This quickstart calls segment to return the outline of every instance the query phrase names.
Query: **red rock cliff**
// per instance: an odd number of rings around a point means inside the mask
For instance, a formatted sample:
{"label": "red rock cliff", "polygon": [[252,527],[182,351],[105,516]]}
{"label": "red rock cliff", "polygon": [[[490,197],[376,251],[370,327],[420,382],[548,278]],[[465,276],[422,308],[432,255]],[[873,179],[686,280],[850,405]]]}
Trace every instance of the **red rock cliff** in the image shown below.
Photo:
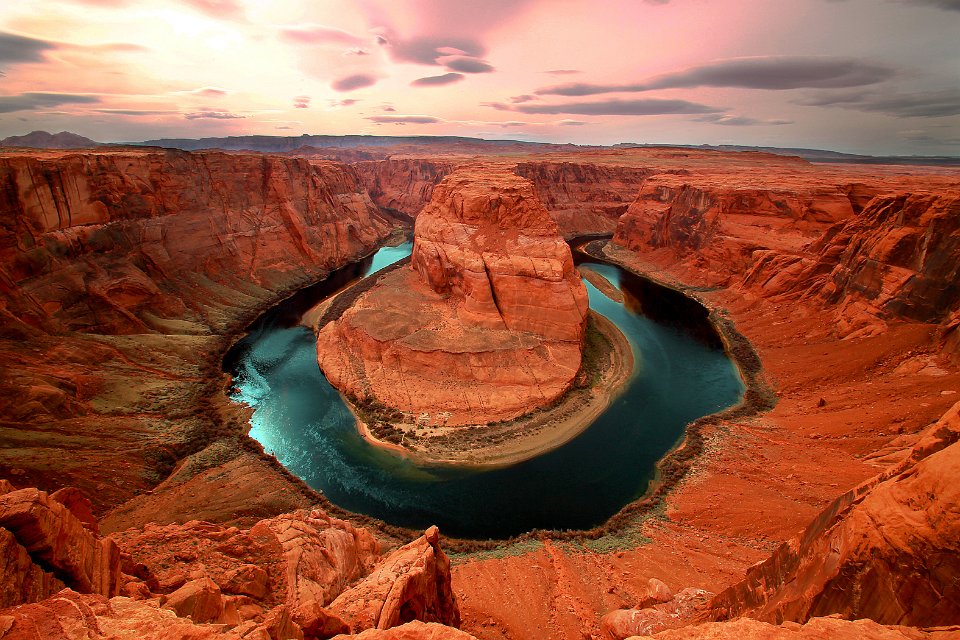
{"label": "red rock cliff", "polygon": [[541,200],[559,226],[561,234],[568,237],[593,233],[612,233],[615,229],[617,221],[637,195],[645,179],[656,172],[651,168],[570,162],[523,162],[516,165],[516,173],[533,183]]}
{"label": "red rock cliff", "polygon": [[413,219],[430,200],[435,186],[448,174],[453,171],[456,165],[452,162],[423,159],[389,159],[380,161],[358,162],[354,166],[374,202],[387,211]]}
{"label": "red rock cliff", "polygon": [[[0,472],[18,482],[53,490],[69,484],[83,489],[100,509],[115,505],[164,480],[178,460],[226,436],[221,462],[251,454],[244,412],[226,402],[219,379],[219,358],[234,333],[280,296],[373,249],[389,228],[349,167],[278,157],[148,150],[105,150],[93,152],[13,152],[0,156],[0,400]],[[264,485],[284,485],[287,481],[250,459],[235,472],[261,471],[275,474]],[[297,506],[296,489],[281,500],[286,510]],[[272,492],[266,491],[250,498],[256,502]],[[70,447],[70,456],[50,453]]]}
{"label": "red rock cliff", "polygon": [[852,619],[869,618],[879,623],[929,627],[956,624],[960,607],[960,589],[955,578],[960,574],[960,516],[955,508],[960,498],[955,480],[960,469],[960,404],[956,405],[932,428],[901,464],[839,497],[806,528],[802,535],[784,544],[770,558],[748,570],[746,578],[716,596],[709,605],[709,614],[714,620],[746,616],[773,623],[806,621],[812,617],[838,614]]}
{"label": "red rock cliff", "polygon": [[956,194],[903,193],[875,198],[859,215],[826,231],[822,237],[810,246],[810,255],[784,255],[772,252],[758,252],[755,265],[745,278],[745,286],[760,288],[769,294],[786,294],[790,296],[812,296],[837,307],[839,335],[882,333],[888,320],[901,319],[927,323],[944,323],[945,333],[951,332],[951,315],[960,310],[960,199]]}

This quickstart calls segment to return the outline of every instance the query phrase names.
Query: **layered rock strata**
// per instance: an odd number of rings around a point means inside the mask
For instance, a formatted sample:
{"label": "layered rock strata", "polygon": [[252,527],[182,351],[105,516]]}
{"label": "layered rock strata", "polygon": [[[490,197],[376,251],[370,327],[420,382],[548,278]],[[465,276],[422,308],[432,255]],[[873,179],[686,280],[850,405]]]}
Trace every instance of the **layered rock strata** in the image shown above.
{"label": "layered rock strata", "polygon": [[613,233],[620,217],[635,199],[644,181],[656,171],[648,168],[570,161],[554,162],[518,162],[515,170],[517,174],[532,181],[539,196],[565,237],[592,234]]}
{"label": "layered rock strata", "polygon": [[868,618],[880,623],[931,627],[957,624],[960,619],[960,586],[955,578],[960,574],[960,519],[955,508],[960,498],[955,480],[960,472],[960,402],[932,426],[904,460],[883,473],[840,496],[808,526],[802,534],[781,546],[770,558],[749,570],[745,579],[712,598],[706,615],[716,620],[745,616],[772,623],[803,622],[812,617],[838,614],[851,619]]}
{"label": "layered rock strata", "polygon": [[[0,410],[0,473],[21,483],[51,490],[73,485],[92,498],[97,509],[116,505],[164,481],[179,460],[214,446],[181,472],[192,476],[210,466],[241,458],[227,484],[266,470],[245,434],[247,418],[223,396],[218,362],[231,337],[269,302],[370,251],[390,229],[350,168],[331,164],[310,165],[305,159],[139,149],[86,152],[6,152],[0,156]],[[271,470],[245,510],[261,516],[303,506],[302,492]],[[161,511],[167,518],[178,512],[182,498]]]}
{"label": "layered rock strata", "polygon": [[430,202],[434,189],[439,182],[456,168],[456,164],[452,162],[416,158],[409,159],[389,159],[380,161],[358,162],[354,166],[374,202],[389,213],[414,220],[425,205]]}
{"label": "layered rock strata", "polygon": [[319,331],[318,356],[321,368],[332,384],[354,398],[395,408],[427,423],[451,425],[479,424],[512,418],[554,401],[569,388],[579,369],[588,306],[585,289],[574,268],[571,253],[529,182],[507,172],[494,172],[482,167],[451,173],[434,191],[433,199],[417,218],[412,268],[393,272],[363,296],[336,322]]}
{"label": "layered rock strata", "polygon": [[905,193],[877,197],[856,217],[832,227],[810,246],[808,255],[784,254],[772,251],[755,252],[753,266],[744,279],[744,287],[758,287],[768,295],[812,297],[837,308],[838,330],[843,337],[883,333],[888,320],[904,319],[924,323],[943,323],[946,335],[952,331],[952,318],[960,309],[960,194]]}

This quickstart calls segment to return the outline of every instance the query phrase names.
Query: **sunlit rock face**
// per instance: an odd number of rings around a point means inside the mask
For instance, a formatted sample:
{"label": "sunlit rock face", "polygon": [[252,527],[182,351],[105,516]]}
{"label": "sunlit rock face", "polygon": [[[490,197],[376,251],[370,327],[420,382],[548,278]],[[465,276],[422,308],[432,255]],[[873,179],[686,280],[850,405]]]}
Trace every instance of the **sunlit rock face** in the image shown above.
{"label": "sunlit rock face", "polygon": [[575,270],[570,250],[529,182],[509,172],[468,167],[449,175],[434,190],[432,200],[417,217],[412,268],[394,272],[357,300],[339,321],[321,330],[318,345],[319,364],[331,382],[351,396],[415,414],[427,413],[431,420],[451,425],[484,423],[512,418],[553,401],[570,387],[579,369],[588,305],[586,291]]}

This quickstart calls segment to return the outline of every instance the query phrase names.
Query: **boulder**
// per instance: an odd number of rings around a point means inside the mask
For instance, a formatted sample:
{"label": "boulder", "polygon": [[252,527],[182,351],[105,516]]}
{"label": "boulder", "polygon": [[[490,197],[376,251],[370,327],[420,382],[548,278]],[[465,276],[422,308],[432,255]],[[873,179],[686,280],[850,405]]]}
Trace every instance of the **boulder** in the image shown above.
{"label": "boulder", "polygon": [[120,552],[113,540],[96,538],[66,507],[43,492],[33,488],[14,491],[0,496],[0,526],[10,532],[34,563],[49,569],[55,577],[71,588],[82,593],[95,593],[110,597],[118,593],[120,585]]}
{"label": "boulder", "polygon": [[364,580],[342,593],[328,608],[349,623],[354,632],[369,628],[386,629],[412,621],[435,622],[455,627],[460,625],[460,614],[451,584],[449,560],[440,547],[438,528],[432,527],[419,538],[395,551],[382,560]]}

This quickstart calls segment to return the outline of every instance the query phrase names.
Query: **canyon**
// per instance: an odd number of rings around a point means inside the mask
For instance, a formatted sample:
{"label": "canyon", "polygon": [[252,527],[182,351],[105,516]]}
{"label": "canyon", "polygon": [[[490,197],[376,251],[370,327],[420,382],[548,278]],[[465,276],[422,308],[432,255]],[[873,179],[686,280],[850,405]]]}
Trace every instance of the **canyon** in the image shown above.
{"label": "canyon", "polygon": [[[956,493],[960,365],[960,178],[956,169],[820,164],[761,153],[652,148],[451,153],[438,157],[408,148],[388,160],[347,164],[290,156],[120,148],[79,151],[3,150],[0,154],[0,434],[0,572],[4,577],[0,637],[330,637],[347,629],[365,638],[801,637],[934,638],[960,635]],[[336,268],[368,254],[409,219],[429,230],[410,267],[391,272],[427,297],[447,287],[465,307],[476,282],[451,279],[482,270],[439,258],[451,221],[447,207],[479,184],[509,199],[521,194],[551,238],[613,233],[595,247],[605,258],[693,297],[749,341],[760,381],[752,390],[769,410],[736,412],[698,421],[661,465],[663,485],[592,532],[542,532],[487,545],[400,530],[339,509],[288,473],[248,435],[250,410],[230,402],[219,358],[261,311]],[[541,314],[515,313],[512,321],[554,338],[574,338],[583,326],[574,291],[568,322],[530,327]],[[480,326],[512,316],[477,294],[467,315]],[[506,252],[491,264],[514,267]],[[566,256],[555,281],[567,279]]]}

